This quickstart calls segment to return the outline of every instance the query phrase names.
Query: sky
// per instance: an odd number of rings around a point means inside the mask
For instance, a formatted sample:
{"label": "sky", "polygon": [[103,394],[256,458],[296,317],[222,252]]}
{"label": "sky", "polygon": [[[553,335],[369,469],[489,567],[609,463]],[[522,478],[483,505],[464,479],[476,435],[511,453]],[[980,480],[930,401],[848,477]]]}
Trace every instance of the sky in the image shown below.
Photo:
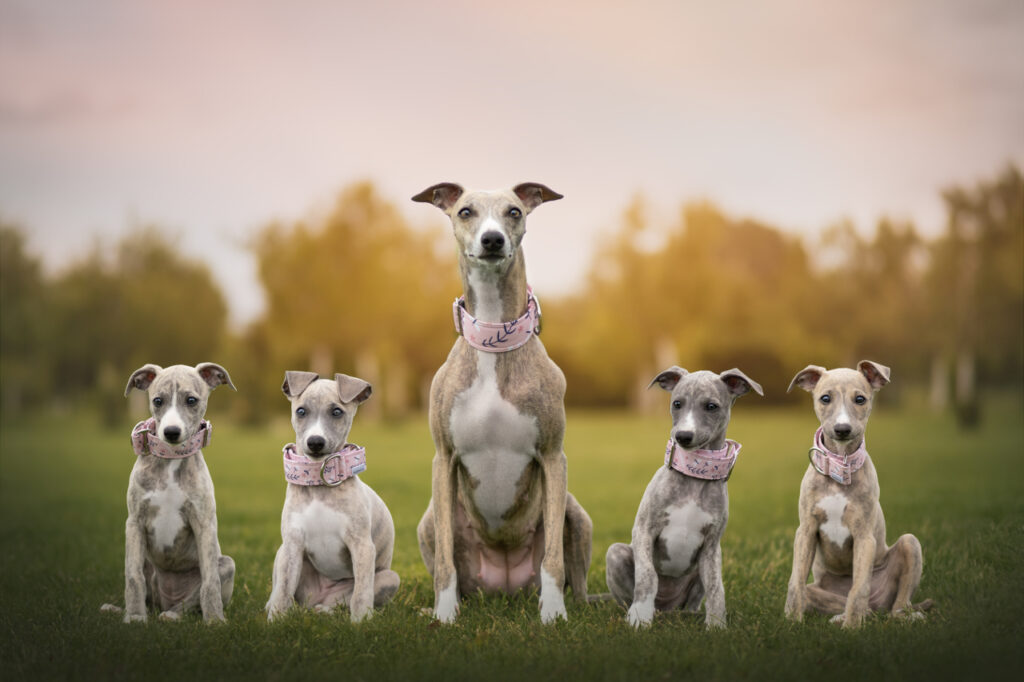
{"label": "sky", "polygon": [[1008,163],[1024,164],[1024,3],[1019,0],[862,0],[857,2],[622,0],[489,2],[466,0],[138,2],[130,0],[0,0],[0,219],[21,227],[52,273],[99,245],[109,247],[140,223],[161,225],[185,257],[207,263],[228,298],[234,325],[257,319],[264,303],[248,241],[269,221],[293,221],[324,213],[349,183],[368,179],[417,226],[444,224],[436,209],[407,199],[435,182],[452,181],[474,188],[503,188],[525,181],[543,182],[566,197],[531,214],[525,245],[529,278],[540,295],[579,290],[593,251],[635,196],[643,196],[657,216],[671,222],[682,202],[710,199],[732,216],[752,217],[809,237],[846,218],[867,234],[882,215],[912,221],[928,236],[945,226],[940,190],[992,177]]}

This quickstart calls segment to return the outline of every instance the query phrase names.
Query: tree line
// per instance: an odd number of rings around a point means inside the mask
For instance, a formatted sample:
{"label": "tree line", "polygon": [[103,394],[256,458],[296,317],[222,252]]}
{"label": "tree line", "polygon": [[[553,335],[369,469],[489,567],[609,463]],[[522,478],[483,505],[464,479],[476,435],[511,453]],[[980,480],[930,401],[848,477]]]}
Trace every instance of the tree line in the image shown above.
{"label": "tree line", "polygon": [[[848,223],[833,225],[815,244],[755,219],[733,217],[708,202],[683,204],[672,224],[654,224],[642,198],[630,203],[615,228],[604,234],[583,286],[568,297],[543,296],[545,346],[567,376],[569,406],[646,408],[655,397],[644,390],[650,377],[669,364],[720,371],[737,365],[769,388],[768,403],[787,400],[782,388],[805,364],[847,365],[865,357],[893,366],[900,385],[926,387],[935,406],[952,408],[964,425],[977,420],[979,391],[994,387],[1022,388],[1024,374],[1024,180],[1015,166],[975,185],[945,189],[946,225],[938,237],[924,240],[913,224],[880,219],[871,236],[863,236]],[[396,207],[366,181],[343,189],[329,212],[311,219],[265,224],[250,243],[267,303],[262,317],[241,330],[228,329],[226,303],[207,266],[184,257],[156,227],[138,229],[112,249],[97,249],[56,275],[47,276],[16,225],[0,224],[0,399],[5,417],[36,407],[86,398],[110,424],[121,424],[127,412],[121,395],[127,374],[145,362],[169,364],[215,360],[228,367],[241,391],[230,403],[236,417],[254,424],[281,412],[280,383],[285,368],[356,374],[374,383],[377,396],[365,408],[390,418],[425,409],[428,383],[454,341],[448,306],[460,290],[451,238],[440,227],[409,226]]]}

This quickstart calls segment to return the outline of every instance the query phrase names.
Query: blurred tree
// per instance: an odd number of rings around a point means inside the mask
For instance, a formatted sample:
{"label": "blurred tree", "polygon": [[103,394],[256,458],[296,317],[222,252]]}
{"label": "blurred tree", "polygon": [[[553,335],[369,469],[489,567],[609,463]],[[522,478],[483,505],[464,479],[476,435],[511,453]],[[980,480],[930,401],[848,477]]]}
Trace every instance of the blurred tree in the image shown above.
{"label": "blurred tree", "polygon": [[39,258],[26,253],[24,234],[15,226],[0,222],[0,386],[0,409],[5,414],[17,413],[27,406],[38,403],[48,392],[52,379],[46,345],[49,317],[47,313],[49,294],[48,285],[43,277]]}
{"label": "blurred tree", "polygon": [[274,386],[279,386],[284,370],[311,370],[329,376],[336,372],[352,373],[371,382],[379,389],[378,398],[362,408],[396,417],[413,405],[421,405],[421,387],[440,365],[454,340],[449,304],[461,289],[452,257],[439,254],[440,232],[412,230],[392,204],[381,199],[369,182],[345,188],[332,209],[324,218],[292,225],[271,224],[260,233],[253,245],[267,299],[264,334],[274,369]]}

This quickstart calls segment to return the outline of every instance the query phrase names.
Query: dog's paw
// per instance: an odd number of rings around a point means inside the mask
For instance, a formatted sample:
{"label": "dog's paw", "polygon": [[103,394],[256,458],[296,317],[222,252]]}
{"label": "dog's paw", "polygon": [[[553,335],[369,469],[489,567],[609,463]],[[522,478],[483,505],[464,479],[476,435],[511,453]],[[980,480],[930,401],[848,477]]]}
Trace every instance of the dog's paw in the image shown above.
{"label": "dog's paw", "polygon": [[125,613],[123,620],[124,623],[147,623],[147,616],[145,613],[139,614]]}
{"label": "dog's paw", "polygon": [[449,624],[454,622],[459,609],[458,596],[455,581],[453,577],[449,586],[438,593],[434,610],[434,617],[442,623]]}
{"label": "dog's paw", "polygon": [[633,627],[638,629],[650,626],[653,620],[654,611],[653,604],[642,604],[634,602],[627,612],[627,620]]}
{"label": "dog's paw", "polygon": [[541,620],[543,624],[551,624],[560,618],[567,621],[567,613],[564,602],[564,598],[560,593],[557,598],[545,600],[541,598],[540,611]]}
{"label": "dog's paw", "polygon": [[106,613],[115,613],[119,614],[123,612],[123,609],[119,606],[109,603],[105,603],[100,607],[100,611]]}
{"label": "dog's paw", "polygon": [[907,622],[922,621],[926,619],[926,614],[920,611],[905,609],[900,609],[892,613],[893,617],[902,621]]}
{"label": "dog's paw", "polygon": [[355,623],[359,623],[367,621],[373,617],[374,613],[373,608],[367,608],[363,609],[356,609],[351,612],[351,622]]}
{"label": "dog's paw", "polygon": [[708,615],[705,622],[706,628],[708,630],[724,630],[727,626],[725,616],[714,616]]}
{"label": "dog's paw", "polygon": [[177,612],[168,610],[163,612],[159,614],[159,620],[167,622],[171,622],[180,620],[181,614]]}
{"label": "dog's paw", "polygon": [[845,623],[845,614],[841,614],[833,615],[828,622],[841,625]]}

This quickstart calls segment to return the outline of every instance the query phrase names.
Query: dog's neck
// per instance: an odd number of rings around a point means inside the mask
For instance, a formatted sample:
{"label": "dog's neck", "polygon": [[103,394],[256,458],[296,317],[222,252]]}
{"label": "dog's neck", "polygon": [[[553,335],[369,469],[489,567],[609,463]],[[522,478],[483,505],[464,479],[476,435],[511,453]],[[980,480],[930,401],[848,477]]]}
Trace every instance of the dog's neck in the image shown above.
{"label": "dog's neck", "polygon": [[528,298],[525,265],[521,247],[514,252],[511,265],[501,273],[471,266],[460,256],[459,269],[464,291],[466,310],[474,317],[483,322],[501,322],[516,319],[526,310]]}

